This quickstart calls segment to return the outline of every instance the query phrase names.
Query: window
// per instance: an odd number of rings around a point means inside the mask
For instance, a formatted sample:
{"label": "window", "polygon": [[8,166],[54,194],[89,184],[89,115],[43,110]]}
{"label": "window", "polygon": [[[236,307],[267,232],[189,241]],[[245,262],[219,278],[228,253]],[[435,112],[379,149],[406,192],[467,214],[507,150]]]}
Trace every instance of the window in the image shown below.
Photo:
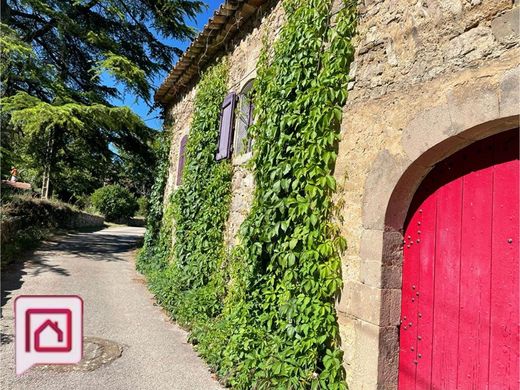
{"label": "window", "polygon": [[233,92],[229,93],[224,100],[221,108],[220,127],[218,146],[218,150],[215,158],[217,161],[230,158],[232,153],[238,156],[248,153],[252,150],[252,140],[248,133],[248,129],[252,123],[253,119],[252,112],[253,114],[252,92],[253,80],[250,80],[243,88],[239,95]]}
{"label": "window", "polygon": [[216,160],[219,161],[223,159],[230,158],[231,154],[231,149],[233,133],[233,125],[235,108],[237,97],[236,99],[236,95],[233,91],[225,98],[221,108],[220,127],[218,151],[215,157]]}
{"label": "window", "polygon": [[234,142],[233,150],[236,156],[247,153],[252,150],[252,138],[249,136],[248,131],[249,126],[253,123],[253,115],[252,90],[254,80],[250,80],[243,88],[238,98],[235,123]]}
{"label": "window", "polygon": [[182,179],[183,171],[185,163],[185,150],[188,137],[186,134],[181,140],[180,145],[179,152],[178,167],[176,184],[179,185],[182,183]]}

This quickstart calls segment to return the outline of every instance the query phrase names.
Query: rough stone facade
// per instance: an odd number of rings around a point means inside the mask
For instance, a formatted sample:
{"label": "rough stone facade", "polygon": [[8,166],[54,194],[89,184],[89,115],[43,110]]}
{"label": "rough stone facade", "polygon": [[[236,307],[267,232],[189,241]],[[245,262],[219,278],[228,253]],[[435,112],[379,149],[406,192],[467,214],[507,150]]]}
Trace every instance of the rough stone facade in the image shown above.
{"label": "rough stone facade", "polygon": [[397,388],[398,342],[401,287],[401,231],[411,197],[422,179],[435,163],[475,140],[505,129],[518,127],[519,106],[518,91],[520,53],[518,28],[519,10],[511,1],[445,0],[441,1],[368,1],[360,8],[359,31],[356,56],[351,72],[349,100],[345,108],[335,175],[342,188],[336,197],[344,206],[341,214],[344,219],[343,232],[349,245],[343,264],[345,286],[338,306],[348,379],[351,389]]}
{"label": "rough stone facade", "polygon": [[[283,10],[280,2],[272,8],[269,4],[258,11],[255,17],[242,28],[242,33],[232,39],[223,55],[227,60],[229,67],[228,91],[239,93],[248,82],[256,77],[256,65],[263,45],[261,41],[265,38],[270,41],[274,40],[283,22]],[[246,167],[251,154],[247,154],[240,156],[233,156],[232,196],[229,219],[226,225],[225,241],[229,247],[235,244],[239,227],[245,218],[247,214],[252,201],[254,186],[252,172]],[[183,136],[189,133],[189,129],[192,119],[196,89],[196,84],[174,103],[167,111],[167,117],[172,123],[172,136],[170,156],[170,168],[167,181],[164,200],[167,202],[172,192],[176,187],[180,143]]]}
{"label": "rough stone facade", "polygon": [[[402,238],[401,232],[411,198],[422,179],[436,163],[478,139],[506,130],[518,127],[520,62],[519,6],[510,0],[402,0],[366,0],[360,6],[356,56],[352,68],[348,102],[345,106],[335,176],[340,187],[335,200],[341,208],[342,231],[348,242],[348,249],[343,258],[343,276],[345,285],[337,305],[348,380],[351,389],[397,389],[398,357],[398,327],[400,319]],[[279,3],[268,12],[258,15],[225,52],[230,64],[229,89],[237,92],[255,73],[256,62],[265,31],[273,41],[283,20],[283,13]],[[243,163],[247,158],[234,159],[233,192],[230,215],[225,234],[227,244],[233,245],[239,227],[248,211],[254,187],[252,176]],[[176,179],[179,141],[189,129],[194,93],[193,87],[167,111],[174,119],[170,174],[166,194],[171,194]]]}
{"label": "rough stone facade", "polygon": [[177,186],[178,170],[180,147],[181,140],[184,136],[189,134],[192,119],[196,89],[194,88],[189,91],[173,106],[166,110],[166,120],[171,123],[168,130],[171,132],[171,143],[169,157],[170,162],[164,197],[164,204],[167,204],[173,191]]}

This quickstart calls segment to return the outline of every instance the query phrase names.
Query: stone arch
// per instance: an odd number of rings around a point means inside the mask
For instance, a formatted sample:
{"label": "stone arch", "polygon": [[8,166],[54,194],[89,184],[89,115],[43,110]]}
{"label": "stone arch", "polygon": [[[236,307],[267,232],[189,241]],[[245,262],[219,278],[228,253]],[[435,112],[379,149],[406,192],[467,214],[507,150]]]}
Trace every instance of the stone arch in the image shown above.
{"label": "stone arch", "polygon": [[240,91],[239,94],[247,94],[252,90],[254,81],[255,81],[256,77],[254,74],[252,78],[250,74],[245,80],[241,82],[239,90]]}
{"label": "stone arch", "polygon": [[385,388],[397,387],[398,362],[398,351],[399,347],[397,326],[400,313],[400,295],[402,271],[402,234],[406,217],[413,197],[421,182],[436,164],[456,152],[476,141],[518,127],[519,120],[517,116],[496,119],[476,126],[440,142],[420,155],[417,159],[408,165],[400,165],[403,170],[390,196],[384,217],[384,226],[381,232],[382,243],[381,248],[381,286],[380,323],[386,325],[379,336],[378,383]]}
{"label": "stone arch", "polygon": [[361,273],[362,282],[377,288],[376,299],[379,303],[379,312],[371,314],[371,318],[359,319],[378,324],[377,342],[378,358],[373,372],[377,374],[377,388],[393,389],[397,387],[399,341],[398,330],[400,311],[402,246],[402,229],[413,195],[423,179],[438,162],[476,141],[519,126],[518,88],[517,71],[505,72],[503,80],[511,74],[509,83],[502,82],[498,89],[484,88],[480,91],[459,89],[448,98],[446,103],[419,113],[403,130],[401,145],[404,153],[396,155],[385,149],[378,154],[367,176],[363,201],[363,232],[360,245]]}

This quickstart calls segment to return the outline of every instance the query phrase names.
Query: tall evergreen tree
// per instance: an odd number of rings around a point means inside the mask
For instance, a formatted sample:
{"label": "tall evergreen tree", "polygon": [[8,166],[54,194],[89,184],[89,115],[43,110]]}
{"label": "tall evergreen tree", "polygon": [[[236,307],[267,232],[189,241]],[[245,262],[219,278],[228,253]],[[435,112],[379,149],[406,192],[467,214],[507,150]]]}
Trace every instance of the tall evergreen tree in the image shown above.
{"label": "tall evergreen tree", "polygon": [[[107,85],[108,75],[152,107],[151,92],[154,78],[171,68],[174,57],[181,50],[163,43],[159,36],[183,40],[193,38],[195,31],[186,24],[187,19],[194,18],[203,5],[199,0],[1,0],[1,89],[2,151],[3,168],[16,161],[36,178],[47,178],[55,173],[57,168],[82,173],[88,188],[74,190],[87,192],[100,183],[103,170],[100,166],[112,164],[114,148],[121,150],[120,156],[137,156],[144,168],[153,166],[154,158],[151,142],[154,132],[127,108],[111,106],[110,99],[121,97],[119,90],[112,85]],[[64,172],[59,172],[54,178],[64,177]]]}

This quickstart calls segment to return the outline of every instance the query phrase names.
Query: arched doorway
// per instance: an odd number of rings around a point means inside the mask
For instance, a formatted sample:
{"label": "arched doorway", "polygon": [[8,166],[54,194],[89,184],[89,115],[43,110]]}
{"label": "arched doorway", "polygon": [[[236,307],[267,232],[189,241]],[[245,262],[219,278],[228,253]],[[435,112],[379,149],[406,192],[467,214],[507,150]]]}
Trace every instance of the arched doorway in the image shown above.
{"label": "arched doorway", "polygon": [[405,225],[404,235],[401,322],[399,333],[399,389],[461,389],[472,388],[515,389],[519,387],[519,257],[519,130],[515,129],[476,142],[438,164],[425,178],[414,196]]}

